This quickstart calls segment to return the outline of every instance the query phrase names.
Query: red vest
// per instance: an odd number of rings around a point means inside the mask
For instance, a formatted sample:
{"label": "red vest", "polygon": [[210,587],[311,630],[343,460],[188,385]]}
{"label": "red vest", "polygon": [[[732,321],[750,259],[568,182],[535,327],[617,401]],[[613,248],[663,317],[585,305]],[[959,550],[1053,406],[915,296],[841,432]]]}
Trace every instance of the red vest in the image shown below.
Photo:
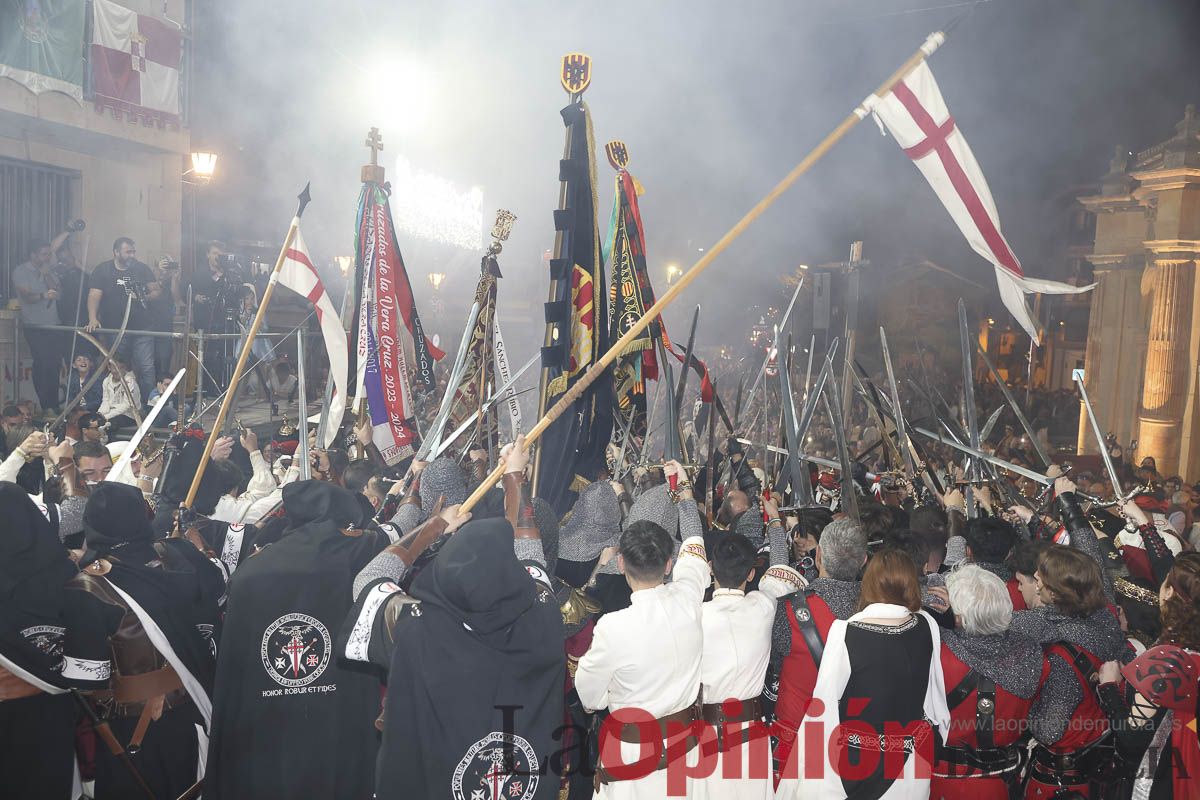
{"label": "red vest", "polygon": [[[791,648],[783,660],[780,668],[779,691],[774,714],[779,723],[780,740],[775,752],[777,762],[786,763],[795,740],[795,734],[811,702],[818,671],[797,620],[793,599],[787,599],[785,604],[791,635]],[[808,610],[822,642],[826,641],[832,624],[837,618],[824,600],[815,594],[807,597]]]}

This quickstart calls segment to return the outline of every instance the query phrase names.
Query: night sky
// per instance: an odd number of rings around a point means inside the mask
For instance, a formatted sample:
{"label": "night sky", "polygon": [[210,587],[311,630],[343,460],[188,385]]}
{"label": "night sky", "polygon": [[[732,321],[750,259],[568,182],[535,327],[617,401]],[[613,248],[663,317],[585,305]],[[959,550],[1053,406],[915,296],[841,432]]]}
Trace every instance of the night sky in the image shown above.
{"label": "night sky", "polygon": [[[1029,274],[1044,274],[1062,223],[1055,210],[1106,172],[1116,144],[1138,151],[1170,137],[1188,102],[1200,104],[1200,3],[1193,0],[994,0],[976,5],[913,0],[750,2],[473,3],[420,0],[392,3],[244,2],[198,5],[191,113],[193,145],[220,153],[219,177],[200,197],[199,237],[276,241],[286,228],[298,190],[311,179],[314,199],[305,220],[305,235],[316,259],[352,253],[353,217],[367,128],[381,127],[388,170],[398,155],[462,188],[481,187],[487,228],[495,207],[509,208],[520,217],[501,260],[508,291],[541,299],[547,286],[540,255],[552,242],[563,131],[557,112],[567,101],[558,81],[559,57],[578,50],[593,57],[593,83],[585,96],[595,121],[602,228],[612,201],[612,172],[603,157],[603,142],[620,137],[631,151],[630,169],[647,188],[642,203],[653,280],[663,284],[666,263],[690,264],[918,46],[928,33],[970,10],[929,62],[949,106],[988,177],[1006,235]],[[694,302],[706,302],[706,324],[740,336],[748,324],[743,309],[785,292],[779,277],[800,264],[844,259],[851,239],[865,239],[865,256],[880,265],[927,258],[979,281],[991,281],[991,267],[971,252],[915,167],[870,119],[861,124],[709,270],[667,317],[678,327]],[[442,292],[468,296],[474,284],[477,255],[437,264],[436,248],[405,245],[415,284],[429,271],[450,272]],[[534,343],[513,343],[520,358]]]}

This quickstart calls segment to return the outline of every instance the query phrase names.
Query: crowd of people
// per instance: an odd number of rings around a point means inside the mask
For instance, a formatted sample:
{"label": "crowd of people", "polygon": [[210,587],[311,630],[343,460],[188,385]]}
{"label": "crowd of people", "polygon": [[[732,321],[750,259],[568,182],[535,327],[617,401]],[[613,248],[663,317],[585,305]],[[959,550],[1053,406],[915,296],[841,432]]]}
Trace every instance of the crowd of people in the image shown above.
{"label": "crowd of people", "polygon": [[[193,330],[210,334],[236,334],[211,340],[204,352],[202,379],[209,394],[222,392],[229,382],[239,338],[254,311],[261,288],[238,261],[227,255],[221,242],[212,241],[204,247],[204,262],[189,281],[181,279],[180,263],[166,255],[149,265],[137,259],[136,242],[122,235],[113,242],[112,258],[86,271],[77,259],[71,238],[85,226],[77,219],[52,241],[34,240],[28,246],[28,260],[14,268],[10,277],[12,299],[18,304],[23,337],[32,358],[32,382],[39,406],[51,421],[83,390],[87,409],[101,414],[116,430],[130,425],[154,400],[163,383],[172,376],[174,322],[184,308]],[[269,342],[257,342],[254,375],[274,414],[280,413],[275,397],[288,376],[275,376],[270,369],[277,361]],[[113,344],[117,346],[104,376],[90,380]],[[76,328],[95,337],[76,336],[52,326]]]}
{"label": "crowd of people", "polygon": [[[126,453],[126,442],[106,442],[103,422],[122,416],[122,405],[72,412],[60,437],[34,430],[32,402],[0,408],[10,448],[0,465],[0,725],[6,798],[256,797],[605,798],[1180,797],[1197,795],[1196,690],[1200,667],[1200,560],[1190,536],[1195,493],[1143,463],[1121,489],[1141,488],[1119,508],[1103,503],[1104,482],[1052,472],[1053,489],[1010,508],[980,486],[948,481],[943,493],[812,468],[818,505],[781,508],[769,493],[771,464],[730,434],[711,457],[715,498],[706,503],[707,475],[673,461],[594,475],[564,516],[533,495],[524,437],[498,451],[505,477],[467,512],[463,505],[493,467],[484,448],[388,467],[372,444],[369,424],[346,432],[347,447],[302,448],[294,428],[282,425],[265,444],[251,431],[218,438],[204,462],[205,431],[185,425],[158,451]],[[129,364],[116,358],[100,403],[141,391]],[[311,449],[311,479],[301,480],[295,453]],[[856,421],[851,436],[856,451],[872,443]],[[857,511],[843,514],[842,494],[857,495]]]}

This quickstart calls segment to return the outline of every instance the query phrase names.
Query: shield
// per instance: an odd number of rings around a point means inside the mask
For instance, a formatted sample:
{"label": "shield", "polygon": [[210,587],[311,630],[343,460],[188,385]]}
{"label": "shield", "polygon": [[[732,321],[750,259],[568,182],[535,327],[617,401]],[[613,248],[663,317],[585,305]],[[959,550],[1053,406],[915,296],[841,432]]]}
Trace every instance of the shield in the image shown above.
{"label": "shield", "polygon": [[609,162],[612,167],[617,170],[623,169],[627,167],[629,161],[628,152],[625,143],[619,140],[613,140],[605,145],[605,151]]}
{"label": "shield", "polygon": [[590,85],[591,75],[591,58],[583,53],[571,53],[562,57],[562,67],[560,80],[563,87],[570,95],[581,95]]}

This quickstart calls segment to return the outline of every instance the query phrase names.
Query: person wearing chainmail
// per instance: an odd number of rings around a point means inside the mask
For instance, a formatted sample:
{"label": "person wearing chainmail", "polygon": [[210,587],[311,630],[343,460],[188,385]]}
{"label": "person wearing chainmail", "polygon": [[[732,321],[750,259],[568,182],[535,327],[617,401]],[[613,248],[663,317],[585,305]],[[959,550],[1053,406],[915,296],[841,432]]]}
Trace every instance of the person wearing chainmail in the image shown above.
{"label": "person wearing chainmail", "polygon": [[655,485],[640,494],[632,504],[622,526],[627,527],[634,522],[643,520],[655,523],[661,527],[673,538],[678,538],[680,513],[678,507],[670,498],[670,486],[664,482]]}
{"label": "person wearing chainmail", "polygon": [[[559,782],[553,772],[537,772],[563,744],[558,732],[563,724],[563,626],[550,583],[535,507],[524,475],[529,454],[521,437],[502,452],[504,516],[468,521],[470,515],[459,515],[457,505],[444,508],[397,545],[389,546],[361,572],[355,582],[356,601],[334,648],[348,659],[370,663],[388,676],[388,687],[376,784],[376,797],[477,797],[520,796],[548,800],[558,796]],[[433,563],[416,577],[409,595],[398,586],[415,562],[415,553],[439,535],[457,529]],[[497,771],[504,740],[513,745],[507,770]]]}
{"label": "person wearing chainmail", "polygon": [[1026,785],[1026,797],[1049,796],[1064,787],[1087,793],[1108,762],[1109,723],[1094,693],[1094,679],[1101,664],[1131,654],[1115,615],[1106,606],[1112,600],[1096,537],[1076,501],[1073,482],[1061,477],[1055,481],[1055,494],[1073,546],[1051,545],[1042,554],[1036,572],[1039,607],[1013,613],[1012,630],[1032,638],[1044,647],[1050,667],[1040,695],[1029,712],[1030,729],[1035,740]]}
{"label": "person wearing chainmail", "polygon": [[461,504],[467,497],[466,475],[454,459],[448,456],[443,456],[426,465],[420,466],[407,494],[402,498],[400,506],[392,522],[404,533],[408,533],[429,518],[428,510],[433,508],[441,498],[445,507]]}
{"label": "person wearing chainmail", "polygon": [[1019,777],[1023,762],[1021,745],[1025,732],[1025,720],[1044,680],[1050,669],[1039,642],[1009,629],[1013,613],[1012,602],[1004,579],[979,564],[967,564],[947,575],[947,584],[956,627],[942,631],[941,662],[951,722],[948,739],[939,750],[931,784],[931,796],[951,800],[1007,800]]}
{"label": "person wearing chainmail", "polygon": [[832,522],[822,531],[815,558],[819,576],[804,589],[783,598],[776,608],[769,675],[766,691],[771,692],[773,683],[778,686],[774,712],[779,728],[780,739],[775,751],[776,764],[786,764],[795,745],[796,732],[811,702],[825,642],[834,619],[846,620],[857,611],[860,588],[859,575],[867,559],[867,536],[862,527],[847,517]]}
{"label": "person wearing chainmail", "polygon": [[966,560],[995,575],[1005,582],[1014,610],[1024,610],[1026,606],[1017,583],[1015,575],[1007,560],[1018,538],[1013,526],[999,517],[978,517],[967,522],[964,534]]}
{"label": "person wearing chainmail", "polygon": [[570,514],[561,530],[556,574],[569,584],[576,587],[584,586],[592,575],[601,552],[604,548],[615,544],[620,533],[620,509],[615,491],[609,482],[601,480],[589,484],[579,495]]}

